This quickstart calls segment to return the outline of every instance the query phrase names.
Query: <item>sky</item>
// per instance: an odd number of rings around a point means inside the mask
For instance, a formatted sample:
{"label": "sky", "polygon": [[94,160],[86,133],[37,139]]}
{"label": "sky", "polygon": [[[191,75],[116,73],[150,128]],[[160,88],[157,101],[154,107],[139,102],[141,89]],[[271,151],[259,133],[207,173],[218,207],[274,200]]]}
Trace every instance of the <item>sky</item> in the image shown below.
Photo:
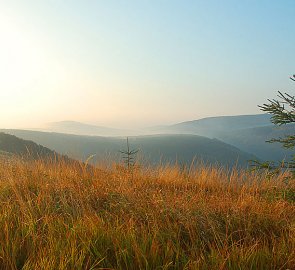
{"label": "sky", "polygon": [[275,98],[278,90],[294,94],[294,84],[287,78],[295,72],[295,1],[249,0],[245,1],[233,0],[216,1],[162,0],[46,0],[40,1],[34,0],[0,0],[0,128],[29,128],[38,127],[49,122],[70,120],[112,127],[129,128],[169,124],[211,116],[250,114],[260,113],[258,106],[266,102],[268,98]]}

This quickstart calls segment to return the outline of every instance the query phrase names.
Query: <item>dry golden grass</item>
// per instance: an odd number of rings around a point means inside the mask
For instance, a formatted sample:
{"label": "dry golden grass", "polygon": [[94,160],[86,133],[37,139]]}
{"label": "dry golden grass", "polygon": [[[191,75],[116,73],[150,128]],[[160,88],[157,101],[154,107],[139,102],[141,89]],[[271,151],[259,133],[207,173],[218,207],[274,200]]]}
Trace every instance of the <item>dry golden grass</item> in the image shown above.
{"label": "dry golden grass", "polygon": [[295,261],[295,187],[294,180],[286,181],[284,175],[271,179],[247,171],[227,170],[220,168],[207,168],[202,166],[190,171],[183,170],[176,167],[163,167],[155,169],[138,170],[131,175],[118,165],[111,170],[101,169],[87,170],[78,164],[47,164],[41,161],[27,163],[15,160],[7,162],[1,160],[0,165],[0,269],[7,269],[244,269],[294,269]]}

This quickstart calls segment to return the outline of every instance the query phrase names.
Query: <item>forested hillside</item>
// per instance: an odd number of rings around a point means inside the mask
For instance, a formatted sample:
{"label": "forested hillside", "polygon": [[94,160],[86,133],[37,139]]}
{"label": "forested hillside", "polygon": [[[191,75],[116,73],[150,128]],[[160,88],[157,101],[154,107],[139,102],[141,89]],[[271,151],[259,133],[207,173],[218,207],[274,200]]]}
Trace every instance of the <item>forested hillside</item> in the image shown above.
{"label": "forested hillside", "polygon": [[[162,162],[167,163],[180,163],[190,165],[193,160],[198,161],[203,161],[208,164],[216,164],[226,166],[247,166],[247,161],[256,158],[255,156],[242,151],[237,148],[218,140],[195,135],[153,135],[151,136],[137,136],[128,138],[132,148],[140,150],[138,156],[141,162],[152,164],[158,164]],[[76,159],[86,160],[90,155],[95,155],[92,160],[93,162],[100,161],[120,161],[121,156],[118,151],[126,149],[126,138],[118,138],[87,136],[81,136],[65,134],[40,132],[35,131],[15,130],[5,130],[9,133],[25,139],[32,140],[49,148]]]}
{"label": "forested hillside", "polygon": [[63,157],[56,152],[51,150],[48,148],[41,145],[39,145],[32,141],[28,140],[21,139],[13,135],[8,134],[1,132],[0,133],[0,153],[3,157],[7,157],[16,156],[28,159],[51,159],[53,160],[62,158],[66,158],[64,155]]}

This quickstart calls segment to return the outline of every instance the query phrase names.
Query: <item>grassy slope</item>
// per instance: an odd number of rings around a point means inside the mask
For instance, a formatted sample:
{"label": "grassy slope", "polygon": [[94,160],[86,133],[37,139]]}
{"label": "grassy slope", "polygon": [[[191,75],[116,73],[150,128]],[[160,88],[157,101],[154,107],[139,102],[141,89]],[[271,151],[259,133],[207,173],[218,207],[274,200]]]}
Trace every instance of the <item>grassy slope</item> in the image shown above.
{"label": "grassy slope", "polygon": [[116,166],[110,171],[99,169],[91,173],[83,171],[76,165],[65,164],[45,165],[41,162],[31,162],[9,161],[0,163],[0,239],[0,269],[103,269],[180,269],[294,269],[295,261],[295,236],[294,179],[286,183],[283,176],[273,179],[269,179],[247,172],[224,171],[220,168],[207,168],[201,167],[193,171],[184,171],[174,167],[137,171],[130,175],[121,166]]}

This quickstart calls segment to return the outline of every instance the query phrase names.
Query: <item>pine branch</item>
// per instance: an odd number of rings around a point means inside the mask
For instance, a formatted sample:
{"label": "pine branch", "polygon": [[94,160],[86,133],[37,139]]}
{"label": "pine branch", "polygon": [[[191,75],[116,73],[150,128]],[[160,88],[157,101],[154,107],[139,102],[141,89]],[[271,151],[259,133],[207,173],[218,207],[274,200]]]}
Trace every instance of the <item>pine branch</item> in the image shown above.
{"label": "pine branch", "polygon": [[274,139],[276,138],[267,141],[267,142],[272,143],[277,142],[283,144],[283,147],[288,148],[294,148],[295,146],[295,135],[287,135],[286,137],[282,138],[281,137],[277,139]]}
{"label": "pine branch", "polygon": [[282,125],[295,122],[295,99],[294,95],[293,97],[288,94],[282,94],[280,91],[278,96],[280,100],[272,100],[268,99],[269,103],[257,106],[262,110],[270,114],[272,114],[271,121],[273,123],[277,125]]}

